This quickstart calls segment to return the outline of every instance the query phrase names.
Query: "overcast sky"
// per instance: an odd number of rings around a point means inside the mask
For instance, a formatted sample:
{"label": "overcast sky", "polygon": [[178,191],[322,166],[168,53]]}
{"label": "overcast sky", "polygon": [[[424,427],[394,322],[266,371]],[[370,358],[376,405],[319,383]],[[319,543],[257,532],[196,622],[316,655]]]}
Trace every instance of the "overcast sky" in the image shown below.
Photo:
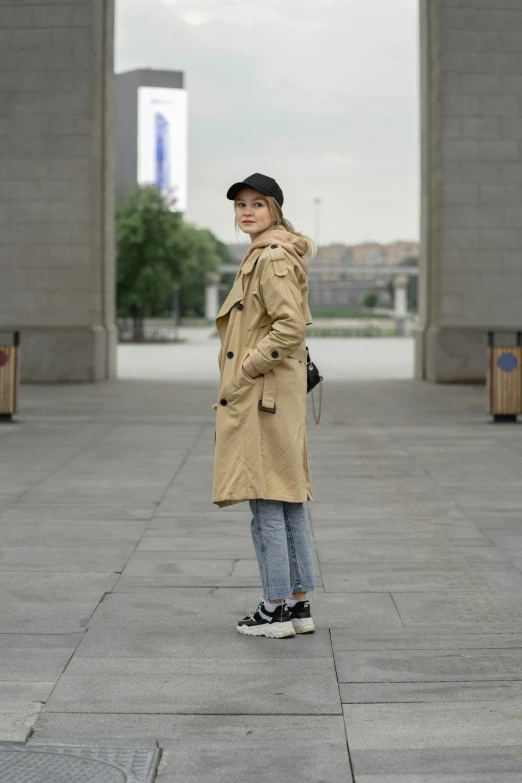
{"label": "overcast sky", "polygon": [[314,235],[313,198],[322,199],[320,243],[418,239],[419,184],[417,0],[117,0],[116,70],[120,71],[143,67],[184,70],[189,94],[190,116],[189,203],[187,219],[210,228],[224,241],[235,241],[232,207],[225,197],[227,186],[257,171],[276,178],[285,193],[285,214],[301,231]]}

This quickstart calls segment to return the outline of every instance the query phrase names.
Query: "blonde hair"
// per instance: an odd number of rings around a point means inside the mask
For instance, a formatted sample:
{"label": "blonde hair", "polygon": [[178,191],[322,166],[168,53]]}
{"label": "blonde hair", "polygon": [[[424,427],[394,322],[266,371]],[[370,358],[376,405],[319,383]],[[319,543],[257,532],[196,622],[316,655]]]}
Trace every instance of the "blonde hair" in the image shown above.
{"label": "blonde hair", "polygon": [[[308,246],[308,253],[312,261],[317,256],[317,247],[315,242],[309,237],[297,231],[289,220],[284,217],[282,209],[275,197],[267,195],[260,194],[261,198],[266,201],[272,218],[272,227],[281,226],[290,233],[305,240]],[[235,222],[236,232],[239,228],[236,217]],[[236,206],[237,198],[234,201],[234,207]]]}

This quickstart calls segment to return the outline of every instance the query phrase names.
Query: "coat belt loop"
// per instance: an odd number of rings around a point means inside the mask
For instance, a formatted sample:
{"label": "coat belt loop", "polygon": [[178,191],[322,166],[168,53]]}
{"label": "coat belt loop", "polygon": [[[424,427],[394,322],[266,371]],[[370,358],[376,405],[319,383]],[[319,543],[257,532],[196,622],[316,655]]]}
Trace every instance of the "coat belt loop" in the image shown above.
{"label": "coat belt loop", "polygon": [[260,402],[259,409],[268,412],[275,413],[276,411],[275,399],[276,393],[276,379],[274,370],[270,370],[264,374],[263,381],[263,390],[262,399]]}

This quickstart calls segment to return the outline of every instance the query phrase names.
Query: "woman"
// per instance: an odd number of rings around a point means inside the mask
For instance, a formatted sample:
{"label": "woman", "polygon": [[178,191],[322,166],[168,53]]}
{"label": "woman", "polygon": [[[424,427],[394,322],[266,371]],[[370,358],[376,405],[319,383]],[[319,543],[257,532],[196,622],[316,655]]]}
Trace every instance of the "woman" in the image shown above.
{"label": "woman", "polygon": [[252,515],[251,530],[263,588],[263,600],[255,611],[238,623],[237,630],[242,634],[281,638],[315,631],[306,592],[316,589],[309,527],[303,503],[313,499],[307,452],[306,416],[307,356],[305,341],[306,325],[312,322],[308,304],[307,264],[303,257],[308,250],[316,252],[313,241],[298,234],[282,215],[283,193],[275,180],[260,174],[255,174],[230,187],[226,197],[235,203],[236,225],[251,238],[251,244],[239,268],[235,282],[217,317],[216,323],[221,342],[219,355],[220,383],[216,425],[213,500],[220,508],[249,500]]}

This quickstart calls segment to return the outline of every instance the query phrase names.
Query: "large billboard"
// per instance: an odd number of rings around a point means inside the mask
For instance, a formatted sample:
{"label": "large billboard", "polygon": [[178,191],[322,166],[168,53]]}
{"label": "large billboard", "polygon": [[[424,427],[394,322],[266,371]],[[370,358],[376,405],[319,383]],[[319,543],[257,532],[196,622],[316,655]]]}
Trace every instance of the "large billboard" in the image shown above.
{"label": "large billboard", "polygon": [[187,206],[187,162],[188,154],[187,141],[188,135],[187,94],[184,89],[170,88],[138,87],[138,144],[137,179],[141,185],[156,184],[166,196],[173,200],[173,209],[185,213]]}

